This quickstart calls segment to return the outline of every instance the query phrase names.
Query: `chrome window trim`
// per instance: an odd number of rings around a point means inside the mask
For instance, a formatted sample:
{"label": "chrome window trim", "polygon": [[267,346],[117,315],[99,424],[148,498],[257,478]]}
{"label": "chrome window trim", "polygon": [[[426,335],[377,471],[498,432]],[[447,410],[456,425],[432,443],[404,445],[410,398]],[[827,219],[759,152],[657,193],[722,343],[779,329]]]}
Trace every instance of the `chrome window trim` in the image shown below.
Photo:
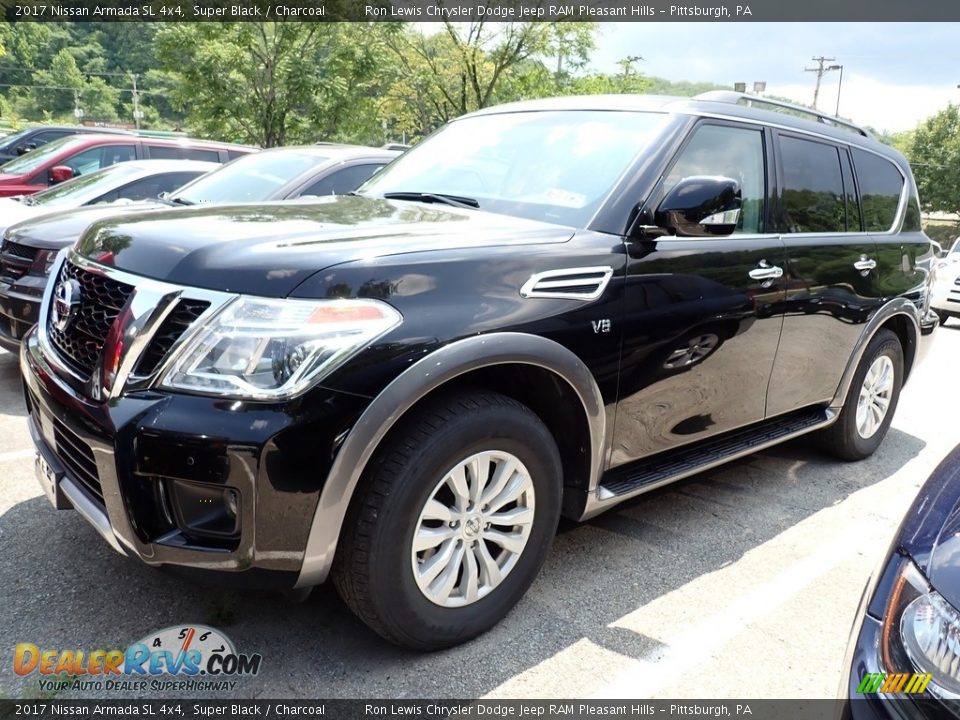
{"label": "chrome window trim", "polygon": [[[896,168],[903,181],[898,208],[891,228],[886,231],[858,231],[802,233],[780,233],[781,238],[803,238],[872,236],[876,237],[897,235],[903,223],[909,198],[909,187],[908,178],[899,164],[877,150],[858,143],[840,139],[810,130],[771,122],[725,114],[688,111],[677,111],[677,113],[697,118],[707,118],[737,123],[743,123],[757,126],[761,128],[769,127],[789,133],[804,135],[841,147],[854,148],[870,153],[884,160]],[[769,234],[735,235],[739,238],[760,238]],[[734,234],[726,236],[717,236],[717,240],[733,238]],[[656,184],[662,182],[664,175],[660,175]],[[703,238],[681,238],[687,240],[698,240]],[[851,157],[851,165],[856,173],[855,165]],[[694,132],[698,126],[694,126],[689,132]],[[849,140],[856,140],[854,136]]]}

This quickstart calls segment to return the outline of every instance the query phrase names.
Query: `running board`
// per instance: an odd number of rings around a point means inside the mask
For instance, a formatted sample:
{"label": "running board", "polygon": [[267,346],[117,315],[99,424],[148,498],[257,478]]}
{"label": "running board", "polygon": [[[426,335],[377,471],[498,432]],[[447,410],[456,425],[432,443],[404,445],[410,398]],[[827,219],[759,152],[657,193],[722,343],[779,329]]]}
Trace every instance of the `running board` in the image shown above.
{"label": "running board", "polygon": [[831,424],[837,415],[836,411],[821,406],[796,411],[737,430],[712,439],[656,455],[625,468],[609,472],[604,477],[598,489],[596,498],[602,504],[617,502],[668,483],[714,467]]}

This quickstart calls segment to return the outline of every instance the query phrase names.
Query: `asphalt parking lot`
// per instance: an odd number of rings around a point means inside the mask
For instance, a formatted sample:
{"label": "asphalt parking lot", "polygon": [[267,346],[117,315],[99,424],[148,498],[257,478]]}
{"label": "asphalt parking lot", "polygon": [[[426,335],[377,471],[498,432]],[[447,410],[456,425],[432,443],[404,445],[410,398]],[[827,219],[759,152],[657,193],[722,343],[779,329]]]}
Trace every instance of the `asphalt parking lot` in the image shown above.
{"label": "asphalt parking lot", "polygon": [[899,520],[925,478],[960,436],[952,423],[960,397],[954,359],[960,356],[960,325],[953,321],[936,333],[934,347],[905,390],[889,436],[874,458],[853,465],[829,461],[802,439],[642,497],[588,523],[563,524],[541,576],[521,604],[494,630],[466,646],[424,656],[389,647],[352,617],[331,588],[322,588],[300,604],[274,594],[225,592],[197,587],[116,555],[75,512],[53,511],[36,482],[14,354],[0,353],[0,697],[43,697],[34,675],[22,679],[13,673],[13,647],[26,641],[50,649],[108,649],[124,646],[159,628],[191,622],[213,625],[230,636],[240,651],[263,654],[261,674],[240,682],[236,697],[367,698],[515,697],[810,698],[835,696],[851,622],[865,581],[886,549]]}

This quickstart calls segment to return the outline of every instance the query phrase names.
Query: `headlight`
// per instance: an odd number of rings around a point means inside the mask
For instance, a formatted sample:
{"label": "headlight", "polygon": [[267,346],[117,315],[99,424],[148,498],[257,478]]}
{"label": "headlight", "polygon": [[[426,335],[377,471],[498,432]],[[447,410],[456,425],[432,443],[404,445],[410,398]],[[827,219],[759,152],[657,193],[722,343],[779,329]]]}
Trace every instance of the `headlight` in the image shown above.
{"label": "headlight", "polygon": [[909,671],[933,675],[926,691],[943,698],[960,697],[960,613],[931,587],[919,569],[908,559],[903,559],[884,613],[881,647],[884,669],[889,673],[901,673]]}
{"label": "headlight", "polygon": [[334,369],[354,353],[400,323],[402,316],[387,304],[373,300],[333,300],[313,301],[241,297],[233,302],[200,331],[180,350],[161,383],[164,387],[226,397],[269,400],[288,398],[302,391]]}

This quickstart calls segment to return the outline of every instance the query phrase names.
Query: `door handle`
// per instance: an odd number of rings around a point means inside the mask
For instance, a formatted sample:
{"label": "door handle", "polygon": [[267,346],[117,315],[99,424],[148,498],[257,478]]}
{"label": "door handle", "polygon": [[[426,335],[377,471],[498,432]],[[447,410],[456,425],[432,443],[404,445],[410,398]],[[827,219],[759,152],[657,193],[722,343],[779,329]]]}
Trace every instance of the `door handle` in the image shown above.
{"label": "door handle", "polygon": [[873,259],[869,258],[865,255],[861,255],[860,260],[853,263],[854,268],[859,271],[864,277],[872,270],[876,268],[877,262]]}
{"label": "door handle", "polygon": [[778,266],[769,266],[766,260],[761,260],[758,267],[748,272],[749,277],[755,280],[766,280],[770,281],[782,277],[783,273],[783,269]]}

